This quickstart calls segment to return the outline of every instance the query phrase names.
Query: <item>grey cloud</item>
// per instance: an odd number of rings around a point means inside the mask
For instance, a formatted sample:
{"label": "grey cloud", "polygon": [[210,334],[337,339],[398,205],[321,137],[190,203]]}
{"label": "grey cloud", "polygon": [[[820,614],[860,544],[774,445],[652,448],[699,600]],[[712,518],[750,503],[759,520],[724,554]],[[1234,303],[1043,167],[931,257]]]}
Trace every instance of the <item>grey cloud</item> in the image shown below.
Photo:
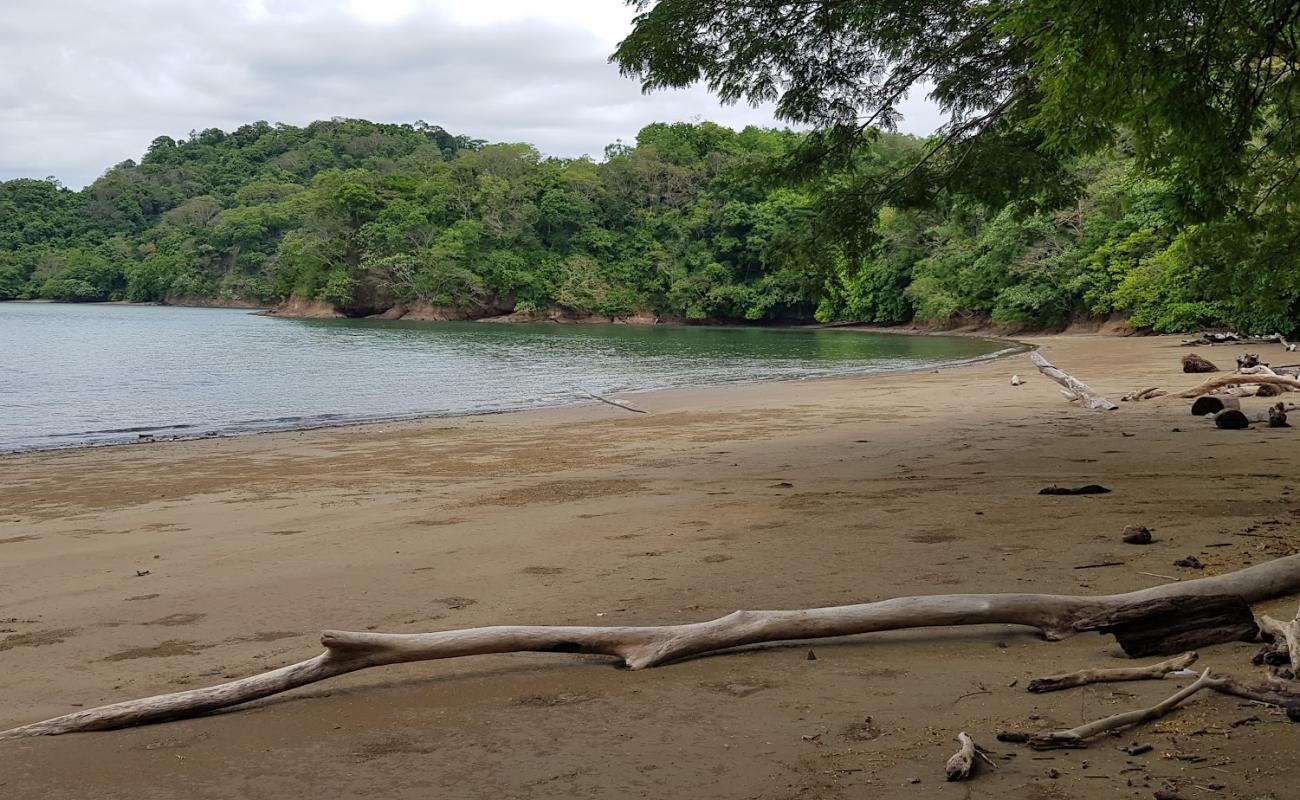
{"label": "grey cloud", "polygon": [[[545,153],[566,156],[600,153],[614,139],[631,140],[645,123],[702,117],[730,125],[775,124],[767,108],[722,107],[702,88],[643,96],[637,83],[624,78],[605,60],[614,43],[589,30],[531,20],[476,26],[450,23],[430,9],[391,25],[369,25],[323,3],[267,2],[265,15],[249,14],[247,2],[146,2],[142,0],[48,0],[9,10],[0,41],[0,178],[55,175],[74,187],[90,181],[113,163],[139,156],[155,136],[211,127],[230,129],[258,119],[296,124],[338,115],[399,123],[423,119],[454,132],[495,141],[529,141]],[[924,132],[933,128],[932,112],[922,104],[911,128]]]}

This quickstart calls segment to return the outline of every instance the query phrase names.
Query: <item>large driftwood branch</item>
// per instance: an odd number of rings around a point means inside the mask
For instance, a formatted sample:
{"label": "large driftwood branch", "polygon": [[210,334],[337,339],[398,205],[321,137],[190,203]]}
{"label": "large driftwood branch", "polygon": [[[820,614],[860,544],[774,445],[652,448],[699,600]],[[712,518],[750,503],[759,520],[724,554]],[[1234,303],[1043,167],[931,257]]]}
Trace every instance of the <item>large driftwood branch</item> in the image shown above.
{"label": "large driftwood branch", "polygon": [[1300,391],[1300,379],[1277,375],[1254,375],[1228,374],[1212,378],[1193,388],[1180,393],[1176,396],[1182,398],[1193,398],[1208,394],[1229,386],[1245,384],[1270,384]]}
{"label": "large driftwood branch", "polygon": [[751,644],[849,635],[910,628],[986,624],[1015,624],[1038,629],[1048,640],[1059,640],[1095,625],[1099,616],[1122,617],[1127,609],[1173,597],[1235,595],[1249,603],[1300,592],[1300,555],[1293,555],[1225,574],[1109,596],[1082,596],[1031,594],[964,594],[905,597],[857,605],[786,611],[739,611],[711,621],[667,626],[618,627],[500,626],[417,634],[395,634],[325,631],[320,639],[327,650],[312,659],[262,674],[210,687],[133,700],[86,710],[0,732],[0,739],[112,729],[194,716],[253,701],[353,671],[390,664],[486,654],[521,652],[583,653],[613,656],[632,669],[642,669],[692,656]]}
{"label": "large driftwood branch", "polygon": [[1068,374],[1052,365],[1040,352],[1033,351],[1028,356],[1042,374],[1065,387],[1062,392],[1070,401],[1079,400],[1087,408],[1097,410],[1117,410],[1118,406],[1098,394],[1085,384]]}
{"label": "large driftwood branch", "polygon": [[1147,666],[1103,669],[1086,669],[1075,672],[1035,679],[1030,682],[1027,688],[1032,693],[1044,693],[1097,683],[1161,679],[1172,673],[1188,668],[1198,657],[1197,652],[1189,652],[1168,660]]}

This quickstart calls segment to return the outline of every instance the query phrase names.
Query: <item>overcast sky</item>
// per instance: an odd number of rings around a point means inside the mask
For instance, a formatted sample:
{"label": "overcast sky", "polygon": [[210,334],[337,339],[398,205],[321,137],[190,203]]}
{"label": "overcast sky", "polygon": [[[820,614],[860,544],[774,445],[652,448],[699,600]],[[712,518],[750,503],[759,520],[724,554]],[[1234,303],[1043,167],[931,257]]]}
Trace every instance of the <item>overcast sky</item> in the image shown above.
{"label": "overcast sky", "polygon": [[[0,178],[55,176],[71,187],[83,186],[116,162],[139,157],[157,135],[185,136],[192,130],[217,127],[229,130],[256,119],[300,125],[337,115],[389,122],[426,121],[456,133],[494,141],[529,142],[551,156],[601,155],[605,145],[621,138],[628,142],[648,122],[709,119],[734,127],[775,124],[769,109],[721,105],[702,88],[642,95],[638,82],[623,78],[606,58],[629,30],[632,11],[620,0],[33,0],[7,4],[0,40]],[[925,135],[936,126],[936,113],[918,97],[906,103],[903,130]]]}

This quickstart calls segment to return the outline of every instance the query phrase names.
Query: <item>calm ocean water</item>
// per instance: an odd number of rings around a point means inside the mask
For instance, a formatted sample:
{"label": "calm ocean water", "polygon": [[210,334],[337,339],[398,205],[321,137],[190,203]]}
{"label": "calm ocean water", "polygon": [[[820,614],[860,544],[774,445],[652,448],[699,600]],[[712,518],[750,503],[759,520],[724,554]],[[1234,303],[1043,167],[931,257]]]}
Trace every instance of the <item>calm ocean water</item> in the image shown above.
{"label": "calm ocean water", "polygon": [[137,441],[143,434],[160,438],[228,434],[363,421],[521,409],[590,401],[583,392],[610,393],[910,368],[989,356],[1006,344],[969,338],[910,336],[827,330],[543,324],[417,323],[341,320],[298,320],[255,316],[244,310],[124,306],[0,303],[0,451]]}

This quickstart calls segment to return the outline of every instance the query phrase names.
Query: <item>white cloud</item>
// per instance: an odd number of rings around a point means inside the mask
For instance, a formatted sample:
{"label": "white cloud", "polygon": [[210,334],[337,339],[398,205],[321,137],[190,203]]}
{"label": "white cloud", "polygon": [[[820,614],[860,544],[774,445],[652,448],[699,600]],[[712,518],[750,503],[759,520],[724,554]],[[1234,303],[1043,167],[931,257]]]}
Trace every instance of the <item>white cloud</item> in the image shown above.
{"label": "white cloud", "polygon": [[[54,176],[79,187],[122,159],[137,158],[157,135],[183,136],[193,129],[232,128],[256,120],[300,124],[337,115],[389,122],[429,121],[456,133],[497,141],[529,141],[545,153],[566,156],[598,154],[615,139],[630,141],[647,122],[707,118],[732,126],[775,124],[768,109],[722,106],[701,87],[644,95],[606,59],[629,29],[633,11],[619,0],[212,0],[200,3],[159,0],[46,0],[7,9],[0,45],[0,178]],[[913,97],[907,130],[924,133],[935,127],[934,110]]]}

